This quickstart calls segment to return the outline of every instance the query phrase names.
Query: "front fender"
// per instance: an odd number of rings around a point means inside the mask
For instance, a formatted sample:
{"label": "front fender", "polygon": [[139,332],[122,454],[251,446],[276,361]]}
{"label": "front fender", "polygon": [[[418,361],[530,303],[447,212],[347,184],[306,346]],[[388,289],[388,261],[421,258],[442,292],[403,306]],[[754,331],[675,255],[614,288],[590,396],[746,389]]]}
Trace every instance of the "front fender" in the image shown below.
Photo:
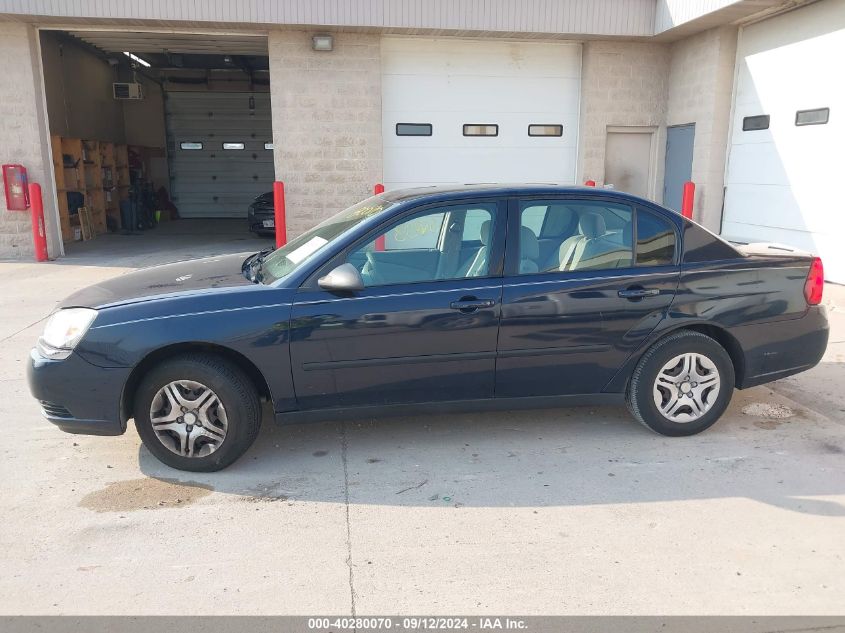
{"label": "front fender", "polygon": [[187,302],[176,300],[147,302],[102,310],[75,352],[88,362],[104,368],[118,367],[135,369],[151,355],[162,349],[177,346],[211,346],[233,351],[246,359],[255,366],[265,380],[276,410],[290,410],[295,402],[290,366],[289,345],[289,330],[291,309],[290,292],[282,289],[270,289],[265,293],[225,293],[237,295]]}

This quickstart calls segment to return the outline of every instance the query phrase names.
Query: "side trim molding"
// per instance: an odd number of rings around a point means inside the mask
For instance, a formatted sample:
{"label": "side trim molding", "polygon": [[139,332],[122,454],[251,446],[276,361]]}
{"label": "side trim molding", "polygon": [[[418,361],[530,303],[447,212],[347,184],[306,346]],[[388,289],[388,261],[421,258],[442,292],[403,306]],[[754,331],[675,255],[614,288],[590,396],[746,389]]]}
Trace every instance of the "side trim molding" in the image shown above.
{"label": "side trim molding", "polygon": [[302,367],[304,371],[327,370],[379,366],[383,366],[440,362],[449,362],[488,359],[496,358],[496,351],[485,351],[483,352],[476,352],[393,357],[315,362],[304,363]]}
{"label": "side trim molding", "polygon": [[388,405],[348,407],[302,411],[275,412],[275,422],[282,424],[292,424],[327,421],[360,417],[382,417],[414,415],[428,413],[438,414],[475,411],[522,410],[550,408],[562,408],[574,406],[600,406],[624,404],[624,393],[598,393],[557,396],[498,398]]}

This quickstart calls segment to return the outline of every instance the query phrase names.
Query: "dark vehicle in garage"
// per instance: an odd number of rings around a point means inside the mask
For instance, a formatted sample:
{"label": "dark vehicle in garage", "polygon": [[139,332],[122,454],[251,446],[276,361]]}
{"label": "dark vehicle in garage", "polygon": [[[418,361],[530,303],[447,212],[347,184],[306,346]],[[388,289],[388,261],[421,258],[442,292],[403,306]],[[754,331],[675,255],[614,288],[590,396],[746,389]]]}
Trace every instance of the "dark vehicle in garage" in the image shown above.
{"label": "dark vehicle in garage", "polygon": [[259,235],[271,236],[275,235],[275,225],[274,204],[273,191],[257,195],[248,208],[248,220],[249,230]]}
{"label": "dark vehicle in garage", "polygon": [[471,185],[388,192],[360,202],[272,252],[214,257],[154,267],[111,279],[67,297],[50,319],[29,359],[29,386],[49,420],[71,433],[119,435],[132,418],[147,448],[169,466],[208,472],[226,467],[247,450],[259,431],[261,402],[268,400],[279,423],[400,412],[626,403],[634,418],[658,433],[675,437],[697,433],[714,424],[727,407],[733,392],[809,369],[819,362],[827,345],[828,325],[822,299],[823,273],[820,259],[779,246],[736,247],[673,212],[642,199],[614,191],[581,187]]}

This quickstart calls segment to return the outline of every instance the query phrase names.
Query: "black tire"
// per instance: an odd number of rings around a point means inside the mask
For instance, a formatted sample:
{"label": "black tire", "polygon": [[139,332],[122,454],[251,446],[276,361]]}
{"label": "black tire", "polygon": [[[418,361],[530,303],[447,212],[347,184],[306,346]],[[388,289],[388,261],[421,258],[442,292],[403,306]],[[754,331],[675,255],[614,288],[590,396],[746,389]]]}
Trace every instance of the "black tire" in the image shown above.
{"label": "black tire", "polygon": [[[658,341],[646,351],[638,363],[632,375],[626,396],[628,408],[635,419],[650,429],[665,436],[688,436],[702,432],[714,424],[722,415],[730,402],[735,384],[735,374],[732,361],[725,349],[714,339],[701,333],[688,330],[681,330]],[[678,422],[670,419],[663,415],[654,400],[653,391],[660,370],[675,357],[685,353],[697,353],[707,357],[715,366],[719,374],[720,386],[719,391],[709,409],[697,419],[685,422]]]}
{"label": "black tire", "polygon": [[[134,401],[134,417],[137,430],[146,448],[163,463],[176,469],[197,472],[213,472],[227,467],[244,454],[254,441],[259,431],[261,410],[258,394],[254,384],[238,367],[215,355],[197,353],[183,355],[166,360],[149,371],[138,386]],[[189,457],[178,454],[167,448],[157,436],[150,419],[150,409],[156,395],[166,384],[182,380],[194,381],[208,387],[217,395],[227,414],[228,422],[225,437],[216,449],[208,455]]]}

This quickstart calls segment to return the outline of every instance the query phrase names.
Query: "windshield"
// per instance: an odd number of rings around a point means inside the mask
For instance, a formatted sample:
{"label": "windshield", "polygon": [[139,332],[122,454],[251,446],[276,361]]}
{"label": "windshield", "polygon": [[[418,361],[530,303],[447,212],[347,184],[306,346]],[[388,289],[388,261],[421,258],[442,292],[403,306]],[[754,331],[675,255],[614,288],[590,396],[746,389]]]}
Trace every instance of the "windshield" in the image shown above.
{"label": "windshield", "polygon": [[390,207],[394,204],[377,196],[373,196],[350,207],[323,222],[267,255],[261,263],[260,278],[264,284],[269,284],[292,273],[311,256],[322,250],[335,239],[358,224]]}

